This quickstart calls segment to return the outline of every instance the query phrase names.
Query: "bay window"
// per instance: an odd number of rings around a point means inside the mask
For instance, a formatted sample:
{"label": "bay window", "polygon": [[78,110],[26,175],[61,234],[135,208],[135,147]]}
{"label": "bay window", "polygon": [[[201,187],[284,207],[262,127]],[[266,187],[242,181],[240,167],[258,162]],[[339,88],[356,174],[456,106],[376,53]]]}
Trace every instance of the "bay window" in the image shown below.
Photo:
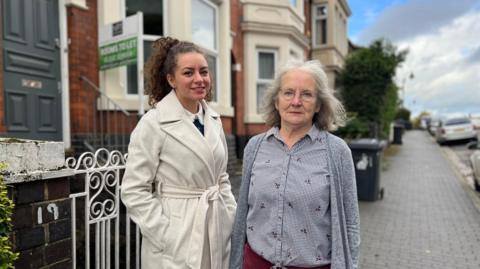
{"label": "bay window", "polygon": [[313,31],[312,38],[313,38],[312,42],[315,47],[321,46],[327,44],[327,17],[328,19],[327,10],[327,6],[325,5],[314,5],[312,9],[312,19]]}
{"label": "bay window", "polygon": [[256,96],[257,104],[257,113],[260,113],[261,111],[264,96],[268,88],[272,84],[274,77],[276,69],[277,51],[272,49],[257,49],[257,63],[258,61],[257,70]]}

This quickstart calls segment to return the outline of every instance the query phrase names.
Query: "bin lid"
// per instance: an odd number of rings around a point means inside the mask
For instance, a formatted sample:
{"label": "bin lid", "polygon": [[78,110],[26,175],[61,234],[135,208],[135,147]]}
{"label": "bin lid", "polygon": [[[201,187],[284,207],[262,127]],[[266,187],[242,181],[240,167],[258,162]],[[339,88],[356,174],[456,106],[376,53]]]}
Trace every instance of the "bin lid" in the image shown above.
{"label": "bin lid", "polygon": [[386,142],[382,140],[374,139],[363,138],[361,139],[356,139],[349,142],[348,145],[351,149],[356,149],[375,150],[381,150],[385,147],[386,143]]}

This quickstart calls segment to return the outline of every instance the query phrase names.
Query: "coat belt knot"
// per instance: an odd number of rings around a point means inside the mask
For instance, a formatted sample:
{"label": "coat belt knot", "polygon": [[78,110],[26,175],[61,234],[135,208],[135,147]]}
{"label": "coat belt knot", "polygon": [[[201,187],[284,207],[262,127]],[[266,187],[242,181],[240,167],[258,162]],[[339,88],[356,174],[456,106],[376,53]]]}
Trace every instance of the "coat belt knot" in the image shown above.
{"label": "coat belt knot", "polygon": [[[212,269],[221,269],[224,252],[222,245],[222,229],[220,222],[219,205],[224,204],[223,199],[220,193],[220,188],[218,184],[211,186],[206,189],[197,189],[167,185],[162,184],[160,190],[162,197],[175,198],[199,198],[199,200],[189,244],[187,263],[188,268],[195,269],[201,268],[202,264],[202,258],[204,251],[205,245],[209,246],[210,250],[210,260]],[[208,239],[208,244],[205,243]]]}

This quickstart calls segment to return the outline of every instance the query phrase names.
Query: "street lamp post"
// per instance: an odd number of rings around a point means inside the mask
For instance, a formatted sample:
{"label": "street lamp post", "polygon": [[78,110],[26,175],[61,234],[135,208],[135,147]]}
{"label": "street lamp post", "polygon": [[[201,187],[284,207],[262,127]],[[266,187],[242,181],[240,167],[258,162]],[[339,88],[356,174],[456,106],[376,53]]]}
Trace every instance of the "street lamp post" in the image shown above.
{"label": "street lamp post", "polygon": [[402,96],[401,107],[404,108],[405,106],[405,86],[408,78],[409,79],[411,80],[414,79],[414,75],[413,72],[410,72],[410,74],[408,76],[403,78],[402,82],[402,86],[401,88],[402,92]]}

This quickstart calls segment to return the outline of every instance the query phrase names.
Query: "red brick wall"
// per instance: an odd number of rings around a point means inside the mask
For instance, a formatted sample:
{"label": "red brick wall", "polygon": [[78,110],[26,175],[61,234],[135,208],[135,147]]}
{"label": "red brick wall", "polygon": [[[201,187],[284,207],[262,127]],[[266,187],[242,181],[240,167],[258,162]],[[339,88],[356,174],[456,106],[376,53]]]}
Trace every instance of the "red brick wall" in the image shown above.
{"label": "red brick wall", "polygon": [[87,0],[88,11],[75,7],[69,7],[67,11],[68,23],[68,36],[71,42],[69,46],[69,62],[70,98],[71,130],[72,134],[85,132],[91,129],[86,123],[93,118],[93,109],[86,109],[86,105],[92,104],[95,99],[95,94],[88,86],[84,84],[80,78],[82,76],[86,77],[96,85],[99,85],[98,48],[97,0]]}
{"label": "red brick wall", "polygon": [[222,125],[223,125],[223,129],[226,135],[228,134],[232,134],[233,133],[232,128],[233,122],[233,118],[229,117],[221,117]]}
{"label": "red brick wall", "polygon": [[233,98],[235,110],[234,125],[234,131],[236,136],[246,136],[246,131],[244,122],[245,108],[245,87],[244,78],[245,80],[244,72],[245,68],[244,63],[244,45],[243,34],[241,28],[241,22],[243,14],[243,6],[239,0],[231,0],[230,4],[231,20],[231,30],[234,34],[233,38],[232,55],[233,55],[232,64],[239,64],[242,70],[233,72],[232,78],[233,82],[236,86]]}
{"label": "red brick wall", "polygon": [[[3,38],[0,38],[0,135],[5,134],[6,132],[6,128],[4,119],[5,117],[4,111],[5,111],[4,97],[3,70]],[[0,20],[0,37],[3,37],[3,26],[2,24],[3,20]],[[0,3],[0,14],[2,14],[2,6]]]}
{"label": "red brick wall", "polygon": [[252,136],[258,134],[262,132],[264,132],[270,128],[270,127],[265,124],[247,124],[246,127],[247,132],[246,130],[247,135]]}

